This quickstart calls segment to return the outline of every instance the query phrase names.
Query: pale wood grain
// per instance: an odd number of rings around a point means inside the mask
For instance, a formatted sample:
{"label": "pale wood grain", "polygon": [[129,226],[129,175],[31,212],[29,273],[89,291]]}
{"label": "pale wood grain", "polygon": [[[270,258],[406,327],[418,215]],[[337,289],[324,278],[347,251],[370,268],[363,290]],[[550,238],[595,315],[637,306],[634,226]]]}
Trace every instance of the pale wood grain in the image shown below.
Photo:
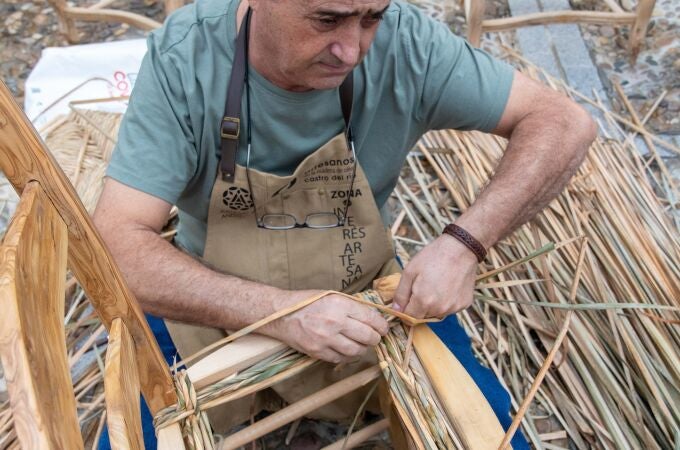
{"label": "pale wood grain", "polygon": [[26,185],[16,213],[7,231],[0,252],[0,350],[9,395],[15,429],[21,446],[26,449],[83,449],[83,444],[76,412],[76,407],[68,365],[63,321],[67,250],[67,233],[65,225],[37,182],[31,182]]}
{"label": "pale wood grain", "polygon": [[427,325],[418,325],[414,331],[413,346],[436,392],[438,397],[458,435],[464,444],[466,449],[475,450],[497,449],[505,434],[501,425],[486,399],[466,370],[444,344]]}
{"label": "pale wood grain", "polygon": [[141,388],[152,413],[175,403],[177,399],[169,369],[150,330],[139,305],[124,281],[123,277],[69,181],[43,143],[34,128],[14,101],[11,94],[4,83],[0,83],[0,168],[20,194],[30,180],[37,180],[67,226],[68,232],[68,258],[69,266],[86,292],[103,323],[109,328],[113,319],[120,316],[132,335],[137,349]]}
{"label": "pale wood grain", "polygon": [[184,449],[185,446],[180,426],[177,422],[158,431],[157,440],[157,450],[171,450]]}
{"label": "pale wood grain", "polygon": [[251,334],[240,338],[233,342],[215,351],[198,361],[187,370],[187,374],[197,390],[216,382],[253,364],[277,352],[286,349],[287,345],[275,339],[260,335]]}
{"label": "pale wood grain", "polygon": [[106,356],[105,375],[104,379],[108,430],[112,450],[131,450],[144,449],[143,437],[141,425],[140,390],[134,344],[131,336],[121,319],[114,319],[110,330]]}

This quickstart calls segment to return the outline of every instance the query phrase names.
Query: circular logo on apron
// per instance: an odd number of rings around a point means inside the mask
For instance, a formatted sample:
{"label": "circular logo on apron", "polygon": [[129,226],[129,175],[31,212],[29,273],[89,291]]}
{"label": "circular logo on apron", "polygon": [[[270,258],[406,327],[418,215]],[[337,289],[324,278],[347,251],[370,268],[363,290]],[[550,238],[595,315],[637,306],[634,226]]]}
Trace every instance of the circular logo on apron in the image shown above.
{"label": "circular logo on apron", "polygon": [[223,192],[222,200],[224,205],[228,207],[229,209],[237,211],[245,211],[250,210],[253,206],[253,202],[249,191],[243,188],[234,186],[229,188]]}

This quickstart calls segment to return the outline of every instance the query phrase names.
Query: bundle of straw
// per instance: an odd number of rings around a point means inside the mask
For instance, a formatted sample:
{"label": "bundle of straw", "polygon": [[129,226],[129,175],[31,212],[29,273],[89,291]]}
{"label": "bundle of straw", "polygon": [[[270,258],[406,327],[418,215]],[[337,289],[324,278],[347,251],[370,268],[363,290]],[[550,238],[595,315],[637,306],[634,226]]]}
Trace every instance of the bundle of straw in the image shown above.
{"label": "bundle of straw", "polygon": [[[585,162],[565,191],[536,218],[490,250],[486,271],[501,267],[523,258],[534,260],[528,264],[498,273],[495,280],[478,285],[474,307],[458,315],[472,339],[477,356],[496,373],[510,392],[516,409],[527,393],[555,340],[568,311],[574,312],[567,334],[568,344],[560,353],[555,367],[547,371],[544,384],[537,386],[536,400],[522,418],[522,429],[535,447],[616,448],[667,449],[679,444],[680,402],[680,335],[678,310],[680,294],[680,236],[667,211],[677,208],[677,194],[663,169],[653,173],[625,133],[615,124],[623,121],[599,106],[619,137],[598,138]],[[417,152],[408,157],[406,170],[394,193],[400,208],[394,228],[397,245],[406,253],[414,253],[436,237],[444,226],[470,206],[493,172],[506,144],[503,139],[476,132],[439,131],[428,134],[417,144]],[[571,89],[515,57],[512,61],[557,88],[576,96]],[[556,248],[536,258],[535,249],[549,242],[558,242]],[[585,236],[587,245],[581,259],[575,245],[565,245]],[[580,271],[580,282],[574,292],[575,304],[569,304],[570,287]],[[643,128],[634,129],[656,142]],[[662,166],[663,162],[651,154],[654,163]]]}
{"label": "bundle of straw", "polygon": [[59,164],[71,181],[88,212],[92,213],[103,188],[104,174],[116,142],[116,138],[122,118],[121,114],[77,108],[72,106],[70,114],[58,116],[41,130],[41,134],[46,144]]}

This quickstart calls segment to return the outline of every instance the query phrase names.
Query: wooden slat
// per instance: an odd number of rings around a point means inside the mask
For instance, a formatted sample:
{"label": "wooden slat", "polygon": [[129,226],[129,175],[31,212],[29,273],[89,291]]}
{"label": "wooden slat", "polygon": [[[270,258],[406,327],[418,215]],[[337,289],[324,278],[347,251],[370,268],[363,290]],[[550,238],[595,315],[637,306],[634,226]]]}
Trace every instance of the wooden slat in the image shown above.
{"label": "wooden slat", "polygon": [[236,449],[250,442],[327,404],[345,395],[366,385],[381,375],[380,367],[376,365],[366,369],[314,393],[282,409],[247,427],[225,438],[220,445],[219,450],[231,450]]}
{"label": "wooden slat", "polygon": [[476,450],[497,449],[505,434],[501,425],[486,399],[466,370],[444,344],[427,325],[417,325],[414,331],[413,346],[436,392],[437,396],[467,450]]}
{"label": "wooden slat", "polygon": [[69,266],[86,292],[103,323],[109,328],[114,317],[120,317],[132,334],[137,350],[141,389],[152,413],[177,402],[169,369],[150,330],[139,305],[127,286],[119,270],[68,179],[44,145],[36,131],[15,102],[5,84],[0,82],[0,168],[11,182],[17,192],[22,192],[29,181],[37,180],[67,226],[68,230],[68,258]]}
{"label": "wooden slat", "polygon": [[15,215],[8,229],[0,253],[0,349],[16,432],[22,447],[26,449],[83,449],[83,443],[78,422],[71,378],[68,368],[63,320],[67,249],[67,233],[65,225],[37,182],[29,182],[25,189]]}
{"label": "wooden slat", "polygon": [[114,319],[110,331],[106,357],[105,374],[105,393],[108,430],[112,450],[131,450],[144,449],[143,437],[141,425],[140,392],[139,379],[135,354],[134,343],[128,330],[120,319]]}
{"label": "wooden slat", "polygon": [[184,449],[185,445],[179,423],[175,423],[158,431],[157,441],[158,439],[157,450],[171,450]]}
{"label": "wooden slat", "polygon": [[211,353],[191,366],[187,371],[188,376],[197,390],[216,382],[253,364],[279,351],[284,350],[288,346],[277,340],[265,336],[252,334],[243,337]]}

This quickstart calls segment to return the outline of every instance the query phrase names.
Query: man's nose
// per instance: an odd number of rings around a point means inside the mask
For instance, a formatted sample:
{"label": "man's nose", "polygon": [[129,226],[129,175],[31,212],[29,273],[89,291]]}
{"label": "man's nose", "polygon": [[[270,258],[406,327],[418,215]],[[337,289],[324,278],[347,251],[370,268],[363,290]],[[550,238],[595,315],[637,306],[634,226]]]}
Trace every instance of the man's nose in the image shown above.
{"label": "man's nose", "polygon": [[354,27],[349,28],[351,29],[345,29],[339,39],[331,45],[330,50],[331,54],[340,60],[344,65],[353,67],[358,64],[360,57],[361,30]]}

